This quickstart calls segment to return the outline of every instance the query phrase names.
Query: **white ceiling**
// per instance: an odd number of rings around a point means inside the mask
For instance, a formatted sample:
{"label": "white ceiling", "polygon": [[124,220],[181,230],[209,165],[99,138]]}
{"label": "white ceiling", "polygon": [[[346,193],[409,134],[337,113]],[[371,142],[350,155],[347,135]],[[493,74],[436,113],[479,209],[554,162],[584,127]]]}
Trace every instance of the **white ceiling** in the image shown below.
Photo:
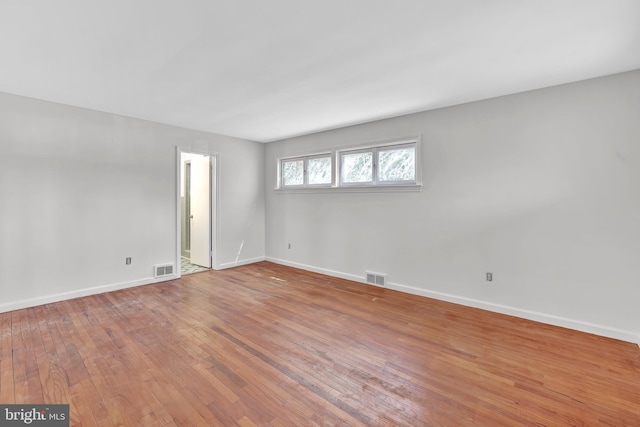
{"label": "white ceiling", "polygon": [[625,0],[189,0],[0,0],[0,91],[211,132],[265,142],[415,112],[636,69],[640,69],[640,0]]}

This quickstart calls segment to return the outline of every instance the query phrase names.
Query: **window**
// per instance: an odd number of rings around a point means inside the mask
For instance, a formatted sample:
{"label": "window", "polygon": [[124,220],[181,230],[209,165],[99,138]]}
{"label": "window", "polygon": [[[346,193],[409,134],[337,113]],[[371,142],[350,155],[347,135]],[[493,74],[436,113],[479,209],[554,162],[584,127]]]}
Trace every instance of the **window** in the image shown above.
{"label": "window", "polygon": [[331,174],[332,169],[331,160],[331,156],[322,157],[309,158],[307,163],[308,177],[308,185],[316,185],[331,184],[332,179]]}
{"label": "window", "polygon": [[366,185],[416,184],[416,142],[402,144],[376,147],[365,149],[344,151],[340,152],[340,186]]}
{"label": "window", "polygon": [[420,191],[420,169],[418,161],[418,137],[366,146],[362,146],[320,154],[280,159],[278,165],[279,169],[278,188],[295,190],[300,189],[337,189],[344,188],[350,191],[375,187],[383,191],[386,186],[386,191]]}
{"label": "window", "polygon": [[354,184],[371,183],[373,180],[373,156],[371,151],[363,151],[361,152],[354,152],[342,153],[340,157],[341,171],[341,183]]}
{"label": "window", "polygon": [[282,170],[283,186],[290,186],[303,185],[304,181],[304,160],[292,160],[290,161],[286,161],[282,163]]}
{"label": "window", "polygon": [[378,149],[377,153],[378,157],[377,163],[378,167],[378,181],[390,183],[393,182],[415,182],[416,178],[415,143],[404,146]]}
{"label": "window", "polygon": [[281,187],[303,187],[330,186],[332,183],[332,157],[329,153],[323,155],[302,157],[291,159],[285,159],[281,161]]}

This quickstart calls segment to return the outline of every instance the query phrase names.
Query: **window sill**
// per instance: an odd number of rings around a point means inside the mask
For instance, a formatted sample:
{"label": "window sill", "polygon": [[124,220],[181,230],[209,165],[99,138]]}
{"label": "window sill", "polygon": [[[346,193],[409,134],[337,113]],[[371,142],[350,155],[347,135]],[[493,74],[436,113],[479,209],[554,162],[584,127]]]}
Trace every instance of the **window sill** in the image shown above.
{"label": "window sill", "polygon": [[321,193],[369,193],[392,192],[396,193],[403,192],[422,192],[422,184],[415,184],[413,185],[388,185],[366,186],[333,187],[324,187],[312,188],[308,187],[302,188],[277,188],[273,190],[277,194],[298,194]]}

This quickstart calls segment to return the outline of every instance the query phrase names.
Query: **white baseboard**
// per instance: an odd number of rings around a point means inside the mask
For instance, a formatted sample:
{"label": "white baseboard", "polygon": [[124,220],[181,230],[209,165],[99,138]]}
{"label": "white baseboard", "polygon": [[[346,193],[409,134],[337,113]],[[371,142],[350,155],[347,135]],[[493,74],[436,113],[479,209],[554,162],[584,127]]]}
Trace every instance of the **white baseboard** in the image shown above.
{"label": "white baseboard", "polygon": [[331,276],[354,281],[363,282],[365,278],[358,276],[318,267],[308,265],[271,257],[266,257],[265,261],[269,261],[274,263],[288,266]]}
{"label": "white baseboard", "polygon": [[[460,296],[389,282],[383,287],[411,294],[418,295],[499,313],[584,332],[633,343],[640,345],[640,335],[636,332],[629,331],[591,323],[548,314],[518,308]],[[366,278],[350,274],[270,257],[266,257],[267,261],[341,278],[361,282],[373,286],[377,286],[366,282]]]}
{"label": "white baseboard", "polygon": [[6,312],[67,300],[119,290],[129,288],[177,279],[178,275],[171,275],[160,278],[151,277],[129,282],[125,282],[99,286],[73,291],[54,294],[1,304],[0,305],[0,313]]}
{"label": "white baseboard", "polygon": [[239,260],[231,262],[220,264],[217,266],[216,270],[220,270],[239,266],[244,265],[251,264],[262,261],[266,261],[264,256],[260,257],[258,257],[247,259]]}
{"label": "white baseboard", "polygon": [[388,283],[387,287],[396,290],[454,303],[517,317],[566,328],[629,342],[637,342],[637,335],[633,332],[610,327],[563,317],[494,303],[433,291],[421,289],[393,283]]}

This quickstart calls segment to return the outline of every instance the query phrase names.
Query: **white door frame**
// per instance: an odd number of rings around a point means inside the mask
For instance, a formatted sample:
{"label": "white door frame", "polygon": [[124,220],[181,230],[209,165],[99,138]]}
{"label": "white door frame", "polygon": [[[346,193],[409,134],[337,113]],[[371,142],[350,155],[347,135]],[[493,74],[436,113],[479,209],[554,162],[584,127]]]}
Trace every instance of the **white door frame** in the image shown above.
{"label": "white door frame", "polygon": [[219,228],[218,222],[219,214],[218,191],[219,193],[219,154],[214,152],[210,152],[187,149],[183,149],[177,146],[176,149],[176,272],[178,277],[181,277],[181,242],[182,238],[181,221],[181,186],[182,182],[181,171],[181,153],[189,153],[207,156],[211,157],[211,168],[210,199],[211,207],[210,211],[211,219],[210,253],[212,269],[216,270],[220,269],[218,260]]}

